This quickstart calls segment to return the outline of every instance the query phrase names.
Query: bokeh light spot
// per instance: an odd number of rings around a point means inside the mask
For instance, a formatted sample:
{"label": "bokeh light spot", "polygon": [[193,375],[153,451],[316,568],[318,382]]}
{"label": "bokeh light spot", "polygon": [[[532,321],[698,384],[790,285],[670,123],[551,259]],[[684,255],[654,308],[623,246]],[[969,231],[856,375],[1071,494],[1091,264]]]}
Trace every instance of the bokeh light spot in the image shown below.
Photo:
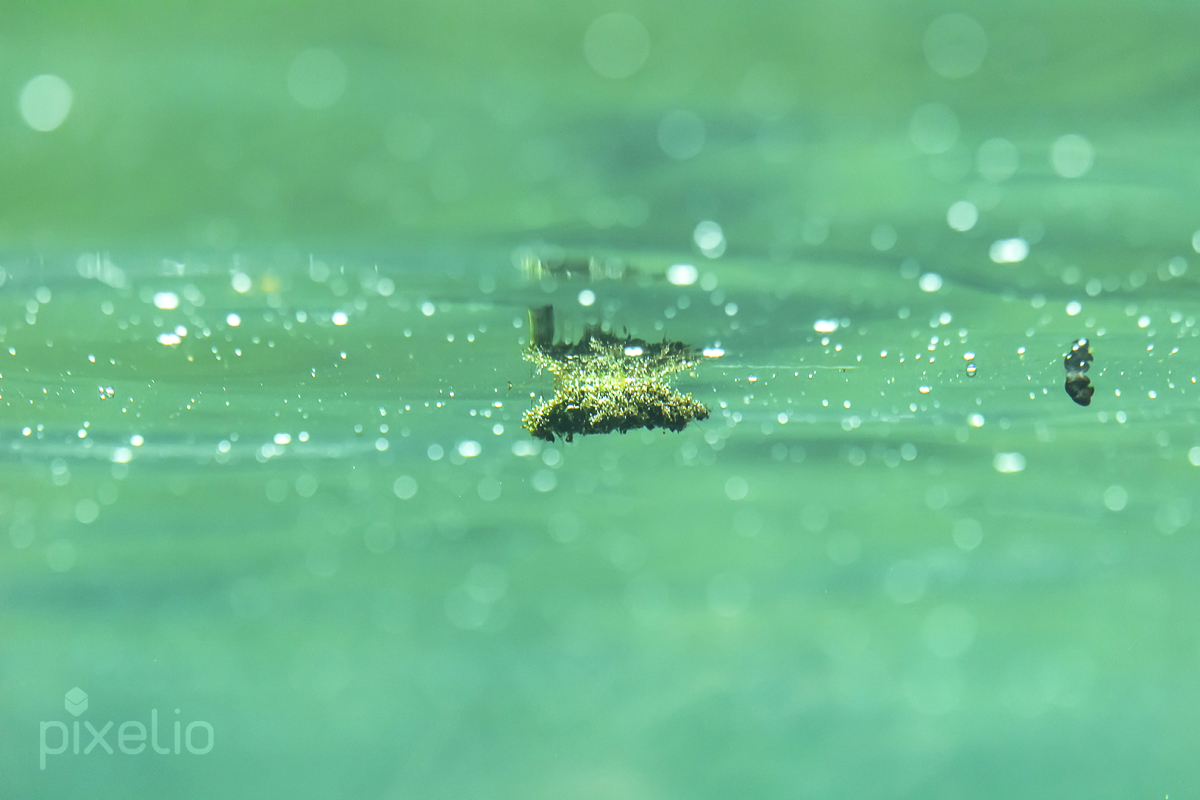
{"label": "bokeh light spot", "polygon": [[288,91],[294,100],[304,108],[317,110],[330,107],[342,97],[347,83],[347,71],[344,62],[334,53],[326,49],[314,48],[303,51],[295,57],[288,71],[287,80]]}
{"label": "bokeh light spot", "polygon": [[674,110],[665,115],[659,124],[657,136],[660,147],[666,155],[675,160],[684,160],[694,157],[702,150],[706,139],[706,130],[703,120],[695,113],[684,110]]}
{"label": "bokeh light spot", "polygon": [[992,244],[989,251],[989,256],[994,263],[1001,264],[1017,263],[1022,261],[1028,256],[1029,250],[1028,242],[1020,238],[998,240]]}
{"label": "bokeh light spot", "polygon": [[982,26],[971,17],[960,13],[950,13],[937,18],[930,25],[926,31],[923,41],[925,56],[930,66],[937,74],[947,78],[963,78],[977,71],[986,56],[988,47],[987,36]]}
{"label": "bokeh light spot", "polygon": [[68,115],[73,102],[73,92],[67,83],[57,75],[43,74],[30,79],[22,89],[19,98],[19,109],[24,122],[35,131],[50,132],[61,126]]}
{"label": "bokeh light spot", "polygon": [[1068,134],[1057,139],[1052,146],[1051,155],[1051,162],[1056,172],[1061,176],[1067,178],[1078,178],[1090,171],[1094,161],[1094,152],[1090,143],[1084,137],[1074,134]]}
{"label": "bokeh light spot", "polygon": [[596,18],[585,32],[583,47],[585,57],[591,67],[603,78],[620,79],[632,76],[644,65],[649,56],[650,37],[642,23],[632,15],[620,12],[612,12]]}
{"label": "bokeh light spot", "polygon": [[947,223],[954,230],[964,232],[973,228],[977,222],[979,217],[978,210],[974,204],[969,201],[961,200],[950,206],[947,213]]}
{"label": "bokeh light spot", "polygon": [[994,468],[997,472],[1004,473],[1015,473],[1023,471],[1026,466],[1026,459],[1020,452],[1000,452],[995,455],[993,461]]}
{"label": "bokeh light spot", "polygon": [[912,117],[910,125],[910,136],[913,143],[920,152],[931,155],[946,153],[957,143],[960,127],[957,117],[949,107],[940,103],[928,103],[917,108]]}
{"label": "bokeh light spot", "polygon": [[931,293],[939,291],[943,285],[943,278],[937,273],[930,272],[921,275],[918,282],[919,288],[923,291]]}
{"label": "bokeh light spot", "polygon": [[688,264],[675,264],[668,268],[667,273],[668,282],[676,286],[689,286],[695,283],[698,278],[698,270],[694,265]]}
{"label": "bokeh light spot", "polygon": [[714,221],[708,220],[699,223],[695,228],[693,234],[694,242],[704,255],[710,258],[718,258],[725,252],[726,242],[721,226]]}

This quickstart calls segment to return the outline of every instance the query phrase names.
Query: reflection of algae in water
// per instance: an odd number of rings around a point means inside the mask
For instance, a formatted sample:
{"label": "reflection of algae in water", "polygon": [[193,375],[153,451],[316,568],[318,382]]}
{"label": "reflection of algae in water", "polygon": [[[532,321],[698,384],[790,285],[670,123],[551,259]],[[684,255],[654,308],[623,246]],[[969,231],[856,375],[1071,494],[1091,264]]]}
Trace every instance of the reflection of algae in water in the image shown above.
{"label": "reflection of algae in water", "polygon": [[680,342],[649,343],[639,339],[619,338],[590,326],[579,343],[554,344],[553,307],[530,310],[531,345],[524,358],[554,375],[554,395],[523,414],[523,425],[534,437],[550,441],[560,435],[570,442],[575,434],[594,434],[645,428],[663,428],[677,432],[696,419],[707,419],[709,409],[689,395],[678,392],[669,385],[669,376],[693,367],[698,362],[689,346]]}

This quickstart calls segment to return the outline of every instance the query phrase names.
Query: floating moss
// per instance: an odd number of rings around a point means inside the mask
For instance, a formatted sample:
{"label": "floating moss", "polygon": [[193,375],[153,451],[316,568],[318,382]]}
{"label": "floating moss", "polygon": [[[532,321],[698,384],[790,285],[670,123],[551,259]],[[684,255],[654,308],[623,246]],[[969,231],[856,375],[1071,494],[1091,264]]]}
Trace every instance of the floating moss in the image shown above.
{"label": "floating moss", "polygon": [[681,342],[650,343],[640,339],[620,338],[596,328],[588,328],[579,342],[554,344],[552,311],[548,307],[530,311],[532,344],[523,357],[554,376],[554,395],[526,412],[522,424],[534,437],[552,442],[558,435],[570,442],[576,434],[600,434],[644,428],[680,431],[692,420],[708,418],[710,411],[704,404],[670,386],[669,376],[692,368],[699,362],[693,349]]}

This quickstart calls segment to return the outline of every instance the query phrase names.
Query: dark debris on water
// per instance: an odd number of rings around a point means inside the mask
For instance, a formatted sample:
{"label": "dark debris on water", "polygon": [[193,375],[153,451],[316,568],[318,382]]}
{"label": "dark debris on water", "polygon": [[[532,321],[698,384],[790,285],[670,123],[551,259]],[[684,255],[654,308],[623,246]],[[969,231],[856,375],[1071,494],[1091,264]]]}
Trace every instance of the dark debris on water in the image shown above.
{"label": "dark debris on water", "polygon": [[1065,390],[1074,402],[1082,406],[1089,406],[1094,392],[1094,388],[1086,374],[1093,359],[1088,339],[1082,338],[1072,343],[1070,351],[1064,356],[1064,365],[1066,372]]}

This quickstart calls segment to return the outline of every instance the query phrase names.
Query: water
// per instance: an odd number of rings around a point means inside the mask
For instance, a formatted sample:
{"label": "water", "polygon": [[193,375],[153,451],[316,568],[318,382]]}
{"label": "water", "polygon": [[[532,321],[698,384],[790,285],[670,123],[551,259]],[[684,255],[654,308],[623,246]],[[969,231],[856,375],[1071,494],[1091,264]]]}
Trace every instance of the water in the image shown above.
{"label": "water", "polygon": [[[5,176],[0,259],[1,540],[0,788],[18,797],[728,797],[1182,796],[1195,785],[1196,545],[1196,251],[1187,185],[1191,113],[1168,73],[1194,61],[1187,9],[1107,8],[1081,24],[1073,8],[1028,4],[943,19],[941,7],[698,9],[662,3],[603,18],[607,9],[407,10],[369,5],[299,20],[237,6],[171,19],[152,9],[85,22],[46,8],[14,15],[0,71],[19,100],[4,119]],[[710,353],[675,385],[710,406],[713,415],[677,434],[651,430],[542,443],[521,429],[521,414],[554,387],[526,361],[529,310],[552,303],[563,336],[599,323],[647,340],[679,339]],[[1063,355],[1080,336],[1091,340],[1093,401],[1083,408],[1065,394]],[[529,261],[597,263],[603,276],[529,278]],[[39,73],[57,74],[72,92],[66,115],[53,81],[24,88]]]}

